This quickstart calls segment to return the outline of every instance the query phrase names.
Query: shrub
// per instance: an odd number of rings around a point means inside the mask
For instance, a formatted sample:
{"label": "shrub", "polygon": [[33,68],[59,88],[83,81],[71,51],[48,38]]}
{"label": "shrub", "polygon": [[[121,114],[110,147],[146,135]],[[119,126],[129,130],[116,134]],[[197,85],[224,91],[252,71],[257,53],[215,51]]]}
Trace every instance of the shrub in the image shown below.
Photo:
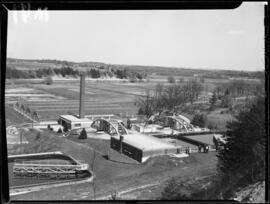
{"label": "shrub", "polygon": [[175,83],[175,78],[172,76],[168,76],[167,81],[168,79],[168,83]]}
{"label": "shrub", "polygon": [[164,200],[189,200],[191,199],[189,195],[186,194],[186,192],[184,192],[185,186],[182,184],[176,182],[174,178],[169,181],[169,182],[166,186],[161,194],[161,199]]}
{"label": "shrub", "polygon": [[207,128],[211,130],[215,128],[213,124],[211,123],[209,123],[207,127]]}
{"label": "shrub", "polygon": [[196,126],[203,127],[205,127],[206,123],[206,117],[202,114],[196,114],[193,119],[191,123]]}
{"label": "shrub", "polygon": [[44,80],[44,82],[46,85],[50,85],[54,82],[53,81],[51,76],[47,76]]}
{"label": "shrub", "polygon": [[62,133],[62,128],[61,130],[60,126],[57,132],[58,133]]}
{"label": "shrub", "polygon": [[137,73],[136,74],[136,78],[139,78],[137,79],[142,80],[143,78],[143,76],[141,74]]}
{"label": "shrub", "polygon": [[135,77],[132,77],[129,79],[130,83],[134,83],[138,81],[137,80]]}
{"label": "shrub", "polygon": [[213,110],[216,105],[218,99],[217,96],[216,92],[213,92],[213,94],[209,101],[210,105],[210,110]]}
{"label": "shrub", "polygon": [[26,107],[26,112],[27,114],[31,114],[31,111],[29,107]]}
{"label": "shrub", "polygon": [[116,191],[112,193],[111,194],[111,200],[117,200],[118,196]]}
{"label": "shrub", "polygon": [[87,134],[85,129],[84,127],[80,134],[78,139],[87,139]]}
{"label": "shrub", "polygon": [[128,117],[127,122],[127,128],[130,129],[131,129],[132,126],[131,121]]}
{"label": "shrub", "polygon": [[36,140],[40,139],[41,135],[41,134],[42,133],[38,132],[35,139]]}

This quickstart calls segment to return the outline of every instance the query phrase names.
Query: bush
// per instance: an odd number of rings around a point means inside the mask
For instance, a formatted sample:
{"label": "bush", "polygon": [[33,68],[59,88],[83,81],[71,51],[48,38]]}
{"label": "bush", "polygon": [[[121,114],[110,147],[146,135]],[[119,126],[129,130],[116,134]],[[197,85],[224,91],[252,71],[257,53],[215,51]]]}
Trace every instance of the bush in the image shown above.
{"label": "bush", "polygon": [[206,117],[202,114],[196,114],[193,119],[191,123],[196,126],[203,127],[205,127],[206,123]]}
{"label": "bush", "polygon": [[116,73],[116,77],[122,79],[127,78],[127,73],[125,69],[123,70],[116,70],[115,75]]}
{"label": "bush", "polygon": [[35,140],[39,140],[41,136],[41,133],[39,131],[36,136]]}
{"label": "bush", "polygon": [[175,78],[172,76],[168,76],[167,81],[168,79],[168,83],[175,83]]}
{"label": "bush", "polygon": [[85,129],[84,127],[80,134],[78,139],[87,139],[87,134]]}
{"label": "bush", "polygon": [[218,100],[216,92],[213,92],[213,94],[209,101],[210,106],[209,109],[212,110],[215,108],[217,101]]}
{"label": "bush", "polygon": [[51,85],[53,82],[53,81],[51,76],[49,76],[44,79],[44,83],[47,85]]}
{"label": "bush", "polygon": [[130,83],[134,83],[138,81],[137,80],[135,77],[132,77],[129,79]]}
{"label": "bush", "polygon": [[208,129],[213,130],[218,130],[218,126],[216,124],[210,123],[209,123],[207,127]]}
{"label": "bush", "polygon": [[58,133],[62,133],[62,128],[61,130],[60,126],[57,132]]}
{"label": "bush", "polygon": [[132,126],[131,121],[128,117],[127,122],[127,129],[131,129]]}
{"label": "bush", "polygon": [[211,130],[214,129],[214,125],[211,123],[209,123],[207,127],[207,128]]}
{"label": "bush", "polygon": [[169,181],[169,182],[166,186],[161,194],[161,199],[164,200],[189,200],[191,199],[189,195],[186,195],[188,194],[182,191],[185,189],[185,186],[182,184],[176,182],[174,178]]}

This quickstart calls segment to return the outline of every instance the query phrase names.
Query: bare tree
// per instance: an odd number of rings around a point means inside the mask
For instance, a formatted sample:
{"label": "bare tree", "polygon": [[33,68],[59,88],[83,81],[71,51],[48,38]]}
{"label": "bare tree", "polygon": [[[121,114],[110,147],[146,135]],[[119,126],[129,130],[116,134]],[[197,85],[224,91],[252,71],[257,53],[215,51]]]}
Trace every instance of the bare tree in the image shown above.
{"label": "bare tree", "polygon": [[154,103],[153,103],[154,101],[152,96],[151,95],[149,90],[146,91],[146,96],[141,96],[137,98],[136,97],[135,105],[139,107],[139,109],[138,113],[140,114],[147,115],[145,116],[150,117],[154,112]]}
{"label": "bare tree", "polygon": [[203,89],[203,87],[200,83],[195,80],[191,80],[187,82],[183,87],[184,94],[185,98],[188,98],[190,103],[193,104],[193,103],[198,97],[200,93]]}
{"label": "bare tree", "polygon": [[165,105],[165,101],[163,96],[164,90],[165,89],[163,84],[159,83],[158,83],[155,88],[154,99],[153,98],[154,107],[155,111],[159,113],[160,114],[163,110]]}
{"label": "bare tree", "polygon": [[38,121],[39,121],[39,119],[38,115],[36,111],[35,110],[32,114],[32,119]]}
{"label": "bare tree", "polygon": [[149,90],[147,91],[146,96],[137,98],[136,102],[135,103],[139,108],[139,113],[145,115],[149,118],[153,114],[157,113],[161,114],[164,110],[166,110],[170,112],[176,112],[176,108],[177,110],[179,106],[184,106],[187,101],[187,97],[185,95],[185,90],[180,86],[182,85],[178,84],[175,83],[165,87],[164,86],[163,84],[157,84],[155,90],[153,94],[152,93],[151,95]]}
{"label": "bare tree", "polygon": [[182,90],[180,86],[175,84],[168,86],[164,91],[162,98],[163,98],[165,106],[165,108],[169,111],[175,112],[176,106],[181,105],[179,104],[183,103],[183,99],[184,99],[182,94]]}

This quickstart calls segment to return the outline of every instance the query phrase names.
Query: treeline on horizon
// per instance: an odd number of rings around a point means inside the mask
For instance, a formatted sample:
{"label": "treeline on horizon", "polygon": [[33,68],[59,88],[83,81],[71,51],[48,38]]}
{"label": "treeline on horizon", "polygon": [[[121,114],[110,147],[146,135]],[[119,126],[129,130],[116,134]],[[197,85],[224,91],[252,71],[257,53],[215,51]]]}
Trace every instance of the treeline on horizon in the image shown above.
{"label": "treeline on horizon", "polygon": [[[67,77],[71,77],[78,78],[80,73],[80,71],[76,69],[72,68],[68,66],[64,66],[60,68],[41,68],[34,70],[35,69],[27,70],[20,70],[13,67],[7,66],[6,69],[6,78],[9,79],[26,79],[39,78],[43,78],[49,76],[59,76],[64,78]],[[141,80],[147,77],[146,76],[145,74],[141,74],[134,71],[128,71],[125,69],[121,70],[119,69],[101,70],[94,68],[92,68],[86,71],[85,72],[87,77],[94,78],[110,77],[109,78],[115,77],[121,79],[128,79]]]}
{"label": "treeline on horizon", "polygon": [[[155,73],[159,75],[169,75],[174,76],[178,75],[185,76],[191,76],[198,75],[199,77],[219,79],[240,78],[246,78],[255,79],[253,78],[264,80],[266,74],[262,71],[245,71],[223,70],[216,70],[198,69],[179,67],[180,68],[153,66],[131,65],[106,64],[99,62],[82,62],[78,63],[69,61],[61,60],[55,60],[47,59],[35,60],[8,58],[6,63],[11,66],[13,62],[14,63],[28,62],[49,63],[57,65],[62,65],[62,67],[71,67],[76,66],[84,68],[92,67],[101,71],[106,70],[109,77],[113,70],[118,71],[119,77],[115,76],[118,78],[131,78],[131,74],[134,79],[134,74],[131,72],[138,73],[144,73],[139,75],[146,75],[150,74]],[[97,77],[99,73],[93,73],[96,71],[92,71],[94,77],[93,78]],[[125,72],[129,74],[125,76],[125,74],[119,72]],[[105,73],[101,73],[100,72],[101,76]],[[74,72],[74,77],[76,74]],[[76,72],[76,69],[73,71]],[[91,74],[88,76],[91,77]]]}

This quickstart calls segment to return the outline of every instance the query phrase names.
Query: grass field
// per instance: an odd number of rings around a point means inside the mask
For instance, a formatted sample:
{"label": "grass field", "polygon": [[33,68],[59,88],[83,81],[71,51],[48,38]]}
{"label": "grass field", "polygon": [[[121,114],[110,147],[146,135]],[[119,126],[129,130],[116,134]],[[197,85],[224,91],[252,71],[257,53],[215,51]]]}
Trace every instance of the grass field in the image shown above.
{"label": "grass field", "polygon": [[[7,86],[6,102],[11,103],[17,100],[30,107],[30,110],[37,111],[41,119],[46,120],[57,119],[59,115],[68,113],[66,112],[71,112],[74,114],[78,114],[79,106],[79,81],[59,81],[50,86],[42,84],[31,84]],[[144,86],[140,84],[132,84],[120,82],[99,83],[88,81],[87,80],[85,94],[85,115],[96,114],[110,114],[123,113],[134,114],[137,112],[137,108],[134,104],[135,98],[141,95],[144,95],[145,91],[149,86],[150,89],[154,86],[151,84]]]}
{"label": "grass field", "polygon": [[[28,105],[32,111],[37,111],[41,119],[56,119],[58,114],[65,114],[69,111],[77,115],[79,107],[79,80],[57,80],[50,86],[40,83],[31,83],[26,81],[21,84],[14,83],[16,84],[9,83],[6,87],[6,103],[13,103],[17,101],[22,101],[22,103]],[[147,90],[154,90],[156,85],[159,82],[141,83],[132,83],[121,81],[102,81],[96,82],[92,80],[86,80],[85,99],[85,108],[86,114],[104,114],[121,113],[136,114],[138,109],[134,104],[136,97],[140,96],[145,94]]]}
{"label": "grass field", "polygon": [[12,106],[6,104],[5,109],[5,116],[6,126],[22,124],[23,123],[31,122],[30,120],[19,114],[14,110]]}
{"label": "grass field", "polygon": [[[188,158],[174,158],[166,156],[153,158],[144,164],[132,163],[127,162],[129,158],[124,157],[117,152],[111,150],[112,160],[107,160],[104,156],[109,149],[109,143],[105,141],[99,141],[94,139],[90,139],[78,141],[75,138],[71,139],[61,137],[57,134],[54,134],[46,131],[42,133],[40,138],[36,138],[37,133],[33,130],[26,135],[30,143],[25,147],[25,151],[39,152],[40,151],[61,151],[66,154],[70,155],[76,159],[87,161],[91,169],[91,164],[95,164],[93,170],[96,176],[95,183],[95,197],[99,197],[109,195],[115,191],[119,191],[138,186],[154,183],[158,181],[163,182],[174,176],[182,177],[183,179],[198,177],[207,175],[211,175],[215,173],[216,165],[216,158],[215,153],[203,154],[195,154]],[[26,200],[32,199],[36,200],[43,199],[41,200],[76,199],[94,199],[93,186],[91,183],[85,183],[74,186],[67,186],[59,188],[53,188],[21,195],[17,195],[12,197],[13,200],[23,199]],[[94,158],[93,148],[97,151]]]}
{"label": "grass field", "polygon": [[216,109],[218,110],[211,111],[211,112],[207,114],[207,118],[206,125],[207,127],[210,123],[213,126],[215,126],[219,129],[217,130],[225,131],[227,129],[226,126],[227,122],[231,122],[234,118],[231,113],[225,113],[221,114],[220,112],[224,109]]}

